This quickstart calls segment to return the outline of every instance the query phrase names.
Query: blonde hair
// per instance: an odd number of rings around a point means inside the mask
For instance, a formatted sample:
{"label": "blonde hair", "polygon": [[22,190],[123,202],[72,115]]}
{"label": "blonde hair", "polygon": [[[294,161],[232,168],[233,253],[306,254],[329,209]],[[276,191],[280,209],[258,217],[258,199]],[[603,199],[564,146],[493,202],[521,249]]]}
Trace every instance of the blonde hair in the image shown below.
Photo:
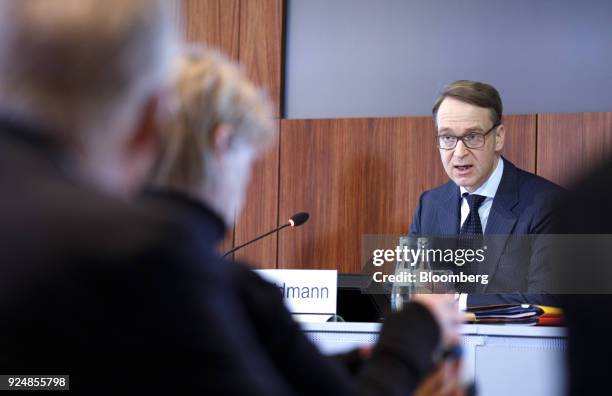
{"label": "blonde hair", "polygon": [[247,79],[239,68],[216,51],[202,48],[191,48],[180,59],[177,77],[174,85],[175,105],[168,123],[160,127],[161,147],[152,176],[152,184],[159,186],[182,188],[192,188],[201,184],[205,175],[206,157],[211,134],[223,124],[232,127],[232,139],[240,140],[259,151],[275,141],[276,133],[270,103],[266,95]]}

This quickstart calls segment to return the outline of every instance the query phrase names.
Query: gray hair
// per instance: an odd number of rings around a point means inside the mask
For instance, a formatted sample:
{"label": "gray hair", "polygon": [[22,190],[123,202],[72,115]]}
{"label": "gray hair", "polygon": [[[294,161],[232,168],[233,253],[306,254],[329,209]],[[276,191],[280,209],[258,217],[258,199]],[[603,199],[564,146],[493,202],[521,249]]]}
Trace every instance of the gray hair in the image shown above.
{"label": "gray hair", "polygon": [[180,58],[178,75],[174,84],[174,93],[176,97],[176,107],[168,125],[162,126],[160,132],[162,144],[152,176],[152,183],[159,186],[179,188],[193,188],[201,184],[206,172],[205,166],[210,136],[221,125],[232,126],[234,140],[239,141],[260,152],[276,140],[277,132],[273,119],[272,107],[267,95],[247,79],[240,68],[216,51],[198,47],[192,47]]}
{"label": "gray hair", "polygon": [[177,46],[176,16],[167,0],[0,0],[0,106],[3,110],[27,116],[67,135],[62,137],[79,139],[82,135],[111,128],[119,119],[132,121],[138,106],[142,106],[142,101],[165,84],[169,71],[169,67]]}

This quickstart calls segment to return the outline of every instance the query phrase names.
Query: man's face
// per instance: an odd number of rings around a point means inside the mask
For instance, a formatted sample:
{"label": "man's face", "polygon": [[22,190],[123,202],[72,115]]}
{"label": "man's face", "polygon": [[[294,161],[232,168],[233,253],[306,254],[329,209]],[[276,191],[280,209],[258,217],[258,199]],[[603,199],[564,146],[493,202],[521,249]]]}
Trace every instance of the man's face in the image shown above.
{"label": "man's face", "polygon": [[[455,148],[450,150],[440,149],[441,159],[446,172],[452,181],[472,192],[479,187],[488,179],[497,165],[499,154],[503,147],[504,139],[504,126],[500,125],[484,137],[485,141],[483,146],[479,148],[469,148],[459,139]],[[485,134],[493,125],[489,109],[483,108],[448,97],[443,100],[438,110],[436,121],[438,135],[447,135],[461,137],[474,133]]]}

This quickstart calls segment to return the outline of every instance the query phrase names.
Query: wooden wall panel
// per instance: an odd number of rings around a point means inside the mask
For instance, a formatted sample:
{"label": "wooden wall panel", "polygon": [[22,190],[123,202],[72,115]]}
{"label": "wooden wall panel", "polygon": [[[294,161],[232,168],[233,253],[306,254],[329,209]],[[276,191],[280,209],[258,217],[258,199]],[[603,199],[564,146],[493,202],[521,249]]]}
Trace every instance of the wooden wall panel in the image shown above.
{"label": "wooden wall panel", "polygon": [[504,156],[518,167],[527,171],[534,173],[536,172],[536,115],[509,115],[504,117],[504,123],[506,130],[505,142],[503,152]]}
{"label": "wooden wall panel", "polygon": [[204,43],[210,47],[218,48],[233,60],[239,60],[239,42],[240,4],[239,0],[183,0],[183,9],[185,36],[187,40],[191,42]]}
{"label": "wooden wall panel", "polygon": [[[274,117],[280,117],[282,44],[283,0],[240,0],[240,8],[239,53],[238,58],[250,79],[267,91],[274,104]],[[279,147],[277,146],[258,162],[254,169],[246,205],[235,226],[235,245],[240,244],[269,230],[278,224],[278,191]],[[236,258],[261,268],[275,268],[277,261],[277,235],[272,235],[236,253]]]}
{"label": "wooden wall panel", "polygon": [[576,113],[544,114],[538,115],[537,173],[542,176],[563,186],[570,187],[579,177],[584,175],[601,163],[612,154],[612,113]]}
{"label": "wooden wall panel", "polygon": [[435,148],[430,116],[408,118],[312,120],[282,120],[281,125],[281,162],[279,215],[282,219],[295,212],[303,210],[310,212],[312,218],[304,226],[284,232],[279,237],[279,268],[316,268],[337,269],[343,272],[355,272],[360,270],[360,244],[362,234],[399,234],[407,232],[420,193],[447,180]]}
{"label": "wooden wall panel", "polygon": [[283,0],[242,0],[240,10],[240,43],[239,60],[244,66],[250,78],[267,90],[275,104],[275,117],[280,117],[281,111],[281,86],[282,54]]}
{"label": "wooden wall panel", "polygon": [[[278,222],[278,182],[279,160],[279,146],[275,145],[262,157],[255,163],[243,213],[238,219],[235,230],[235,242],[236,246],[262,234],[277,226]],[[277,256],[277,235],[271,235],[235,253],[235,259],[244,261],[255,267],[262,268],[276,268]]]}

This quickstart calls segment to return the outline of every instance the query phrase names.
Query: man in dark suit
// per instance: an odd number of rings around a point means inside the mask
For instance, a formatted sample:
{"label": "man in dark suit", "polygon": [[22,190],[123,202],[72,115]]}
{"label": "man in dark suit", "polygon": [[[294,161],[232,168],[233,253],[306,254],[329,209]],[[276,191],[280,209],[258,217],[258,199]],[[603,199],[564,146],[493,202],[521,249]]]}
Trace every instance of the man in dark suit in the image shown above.
{"label": "man in dark suit", "polygon": [[478,82],[461,80],[450,84],[435,102],[433,109],[439,151],[444,168],[451,181],[422,194],[411,225],[410,234],[435,236],[450,235],[484,235],[483,244],[487,249],[484,262],[465,269],[476,274],[487,275],[488,283],[459,285],[458,290],[463,292],[460,298],[460,307],[502,303],[530,302],[535,303],[555,303],[550,297],[532,293],[545,293],[550,274],[549,262],[545,258],[545,244],[533,239],[509,236],[552,233],[552,213],[551,202],[561,190],[558,186],[538,176],[519,169],[500,155],[504,145],[505,128],[502,122],[502,103],[498,91],[490,85]]}

